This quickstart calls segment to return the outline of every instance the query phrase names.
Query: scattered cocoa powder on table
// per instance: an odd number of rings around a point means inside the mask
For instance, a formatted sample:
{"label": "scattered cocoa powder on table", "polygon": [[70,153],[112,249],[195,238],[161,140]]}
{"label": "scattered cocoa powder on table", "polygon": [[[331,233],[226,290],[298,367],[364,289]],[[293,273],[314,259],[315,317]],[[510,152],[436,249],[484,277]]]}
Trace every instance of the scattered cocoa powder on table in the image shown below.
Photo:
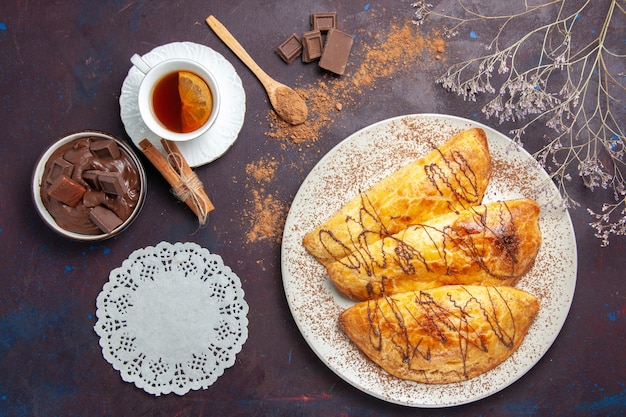
{"label": "scattered cocoa powder on table", "polygon": [[273,194],[264,194],[264,190],[251,190],[252,194],[252,209],[244,211],[244,216],[248,219],[249,227],[246,233],[246,242],[252,242],[270,240],[280,244],[282,237],[282,233],[287,211],[285,206]]}
{"label": "scattered cocoa powder on table", "polygon": [[247,183],[246,188],[249,192],[249,196],[246,202],[249,209],[244,210],[243,216],[247,224],[246,240],[248,243],[253,242],[269,240],[278,243],[281,241],[284,222],[286,218],[287,209],[281,202],[279,198],[266,192],[265,186],[273,180],[278,166],[278,161],[274,158],[261,158],[259,161],[250,163],[246,166]]}
{"label": "scattered cocoa powder on table", "polygon": [[274,159],[269,160],[269,161],[263,158],[257,162],[249,163],[246,167],[246,173],[248,176],[259,184],[261,184],[269,182],[273,179],[275,171],[278,165],[278,161]]}

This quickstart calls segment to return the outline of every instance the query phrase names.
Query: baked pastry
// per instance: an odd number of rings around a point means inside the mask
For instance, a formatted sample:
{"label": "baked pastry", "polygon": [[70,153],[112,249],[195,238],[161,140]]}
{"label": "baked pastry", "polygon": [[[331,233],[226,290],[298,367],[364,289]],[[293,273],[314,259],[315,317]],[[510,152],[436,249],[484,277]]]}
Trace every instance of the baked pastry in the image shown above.
{"label": "baked pastry", "polygon": [[425,383],[440,384],[467,380],[494,368],[515,352],[525,336],[538,311],[539,303],[536,297],[531,294],[512,287],[467,286],[454,285],[423,291],[401,293],[361,302],[345,310],[339,317],[339,325],[345,333],[365,355],[390,374],[399,378]]}
{"label": "baked pastry", "polygon": [[304,236],[303,243],[306,249],[324,265],[338,260],[352,253],[356,247],[364,247],[386,236],[396,233],[410,225],[420,223],[431,217],[481,204],[483,196],[491,175],[492,167],[491,159],[485,133],[481,128],[472,128],[456,135],[439,147],[388,176],[354,198],[324,222]]}
{"label": "baked pastry", "polygon": [[356,300],[370,299],[386,294],[432,288],[449,284],[513,285],[532,267],[542,240],[538,222],[540,210],[538,203],[533,200],[522,199],[494,202],[464,210],[458,213],[449,213],[429,220],[421,224],[411,226],[396,234],[359,248],[349,255],[326,266],[330,278],[341,293]]}

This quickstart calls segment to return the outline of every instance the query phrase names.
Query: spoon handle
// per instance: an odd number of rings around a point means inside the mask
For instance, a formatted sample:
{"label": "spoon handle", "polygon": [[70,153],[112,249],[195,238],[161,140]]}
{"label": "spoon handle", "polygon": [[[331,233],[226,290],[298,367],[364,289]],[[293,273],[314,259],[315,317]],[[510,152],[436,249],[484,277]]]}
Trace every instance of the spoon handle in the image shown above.
{"label": "spoon handle", "polygon": [[226,28],[223,24],[222,24],[212,15],[211,15],[205,19],[208,25],[216,34],[231,50],[257,77],[266,88],[271,84],[272,80],[256,63],[242,46]]}

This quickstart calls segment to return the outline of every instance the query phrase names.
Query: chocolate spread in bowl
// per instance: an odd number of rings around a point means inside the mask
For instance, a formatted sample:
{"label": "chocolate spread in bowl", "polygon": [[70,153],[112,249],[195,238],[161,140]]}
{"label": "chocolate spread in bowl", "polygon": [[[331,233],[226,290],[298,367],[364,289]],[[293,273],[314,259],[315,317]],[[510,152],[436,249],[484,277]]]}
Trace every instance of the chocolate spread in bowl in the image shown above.
{"label": "chocolate spread in bowl", "polygon": [[68,231],[88,235],[98,235],[112,231],[130,217],[140,198],[140,178],[137,167],[129,155],[113,140],[94,136],[77,139],[58,148],[50,157],[46,163],[42,179],[40,194],[43,204],[60,227]]}

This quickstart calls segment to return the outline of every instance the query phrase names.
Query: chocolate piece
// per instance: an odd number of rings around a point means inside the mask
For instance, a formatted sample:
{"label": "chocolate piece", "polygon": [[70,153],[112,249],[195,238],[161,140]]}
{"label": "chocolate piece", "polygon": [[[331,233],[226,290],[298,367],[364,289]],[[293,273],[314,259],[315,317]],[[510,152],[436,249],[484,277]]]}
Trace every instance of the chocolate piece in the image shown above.
{"label": "chocolate piece", "polygon": [[105,233],[109,233],[122,224],[123,222],[114,212],[110,210],[103,206],[99,205],[91,209],[89,216],[89,219],[94,222],[101,231]]}
{"label": "chocolate piece", "polygon": [[122,173],[118,172],[112,172],[98,171],[97,176],[100,189],[106,193],[115,195],[119,196],[123,196],[127,191]]}
{"label": "chocolate piece", "polygon": [[78,203],[82,201],[83,196],[87,190],[80,184],[65,175],[61,175],[51,184],[47,191],[49,196],[71,207],[76,207]]}
{"label": "chocolate piece", "polygon": [[313,31],[305,32],[302,36],[302,44],[303,48],[302,61],[308,63],[313,61],[321,57],[323,49],[323,42],[321,32],[320,30],[315,30]]}
{"label": "chocolate piece", "polygon": [[62,158],[56,158],[53,162],[46,180],[50,185],[58,178],[63,175],[68,176],[66,177],[71,177],[74,169],[74,165]]}
{"label": "chocolate piece", "polygon": [[337,17],[336,12],[331,12],[327,13],[315,13],[311,14],[310,18],[311,22],[311,30],[319,30],[323,32],[333,29],[337,28]]}
{"label": "chocolate piece", "polygon": [[119,158],[121,153],[119,148],[116,142],[112,140],[108,140],[98,140],[90,142],[90,150],[96,157],[101,158],[111,158],[115,159]]}
{"label": "chocolate piece", "polygon": [[276,52],[287,64],[291,64],[302,52],[303,47],[298,36],[294,33],[287,38],[276,50]]}
{"label": "chocolate piece", "polygon": [[94,190],[99,190],[100,186],[98,180],[98,173],[104,171],[91,170],[87,170],[89,171],[84,171],[82,174],[82,178],[89,187]]}
{"label": "chocolate piece", "polygon": [[340,75],[344,73],[353,42],[353,37],[347,33],[337,29],[329,30],[324,48],[319,64],[320,67],[327,70]]}

